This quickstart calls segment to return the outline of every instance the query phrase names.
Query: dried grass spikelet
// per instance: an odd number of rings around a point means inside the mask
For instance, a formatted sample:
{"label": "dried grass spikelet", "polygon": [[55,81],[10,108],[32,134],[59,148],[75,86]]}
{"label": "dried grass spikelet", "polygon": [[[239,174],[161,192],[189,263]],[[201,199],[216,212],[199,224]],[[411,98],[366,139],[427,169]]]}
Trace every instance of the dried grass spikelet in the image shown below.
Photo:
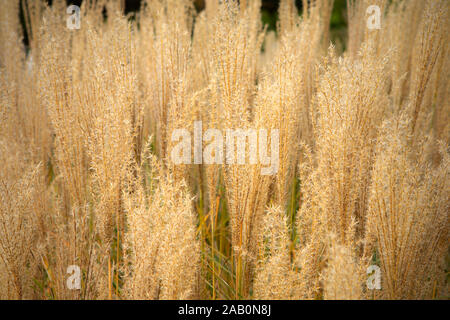
{"label": "dried grass spikelet", "polygon": [[189,194],[186,184],[182,181],[174,181],[170,172],[165,173],[155,158],[150,158],[153,173],[146,179],[151,184],[146,188],[141,185],[144,173],[138,169],[138,179],[129,181],[131,188],[124,193],[124,201],[127,218],[128,230],[125,237],[125,250],[127,254],[126,260],[131,264],[130,269],[126,271],[124,285],[124,297],[134,299],[189,299],[197,297],[197,280],[200,263],[199,243],[197,239],[195,215],[192,206],[192,199]]}
{"label": "dried grass spikelet", "polygon": [[347,0],[348,30],[348,37],[347,50],[350,56],[354,57],[357,56],[362,44],[370,40],[377,42],[382,40],[378,29],[371,30],[367,27],[367,23],[369,16],[366,10],[372,5],[377,6],[380,10],[381,29],[383,26],[383,21],[385,9],[387,4],[387,0]]}
{"label": "dried grass spikelet", "polygon": [[320,46],[319,50],[326,52],[326,50],[330,44],[330,21],[333,8],[334,0],[321,0],[311,1],[303,0],[303,15],[307,21],[309,21],[313,26],[311,33],[311,39],[313,43]]}
{"label": "dried grass spikelet", "polygon": [[[318,288],[318,271],[323,267],[325,234],[335,233],[341,244],[355,243],[364,237],[367,198],[373,160],[374,139],[377,133],[377,127],[384,114],[388,102],[385,93],[385,78],[384,67],[385,61],[381,61],[371,53],[370,47],[365,47],[357,60],[351,58],[337,59],[330,53],[330,64],[326,67],[319,83],[315,104],[314,124],[316,141],[314,151],[307,156],[300,169],[300,179],[302,183],[302,205],[297,216],[297,227],[300,243],[298,256],[304,271],[313,272],[306,279],[313,281],[307,288]],[[356,227],[352,233],[348,233],[350,224],[354,219]],[[362,252],[360,247],[354,249]]]}
{"label": "dried grass spikelet", "polygon": [[[316,89],[316,65],[328,45],[329,20],[333,1],[325,0],[324,1],[304,2],[304,10],[303,19],[299,18],[293,1],[282,1],[279,8],[280,22],[278,29],[280,37],[277,43],[277,50],[274,54],[272,65],[276,65],[268,73],[283,90],[280,90],[280,99],[272,104],[282,104],[286,101],[290,101],[291,105],[279,106],[285,119],[276,118],[280,129],[280,141],[281,145],[280,156],[281,160],[279,173],[277,177],[277,197],[283,203],[291,187],[293,175],[296,171],[296,165],[299,160],[299,144],[290,141],[306,141],[310,144],[314,144],[312,116],[315,112],[312,108],[311,101]],[[271,89],[276,92],[276,88]]]}
{"label": "dried grass spikelet", "polygon": [[13,97],[9,94],[8,94],[10,86],[8,83],[5,69],[0,67],[0,106],[1,104],[0,113],[0,137],[10,137],[12,143],[14,138],[14,126],[17,122],[14,111]]}
{"label": "dried grass spikelet", "polygon": [[300,133],[300,118],[298,115],[302,112],[300,81],[297,71],[300,71],[290,49],[289,44],[281,43],[280,46],[287,47],[279,52],[273,65],[271,73],[263,81],[259,88],[255,103],[255,122],[265,129],[266,128],[268,136],[272,130],[279,130],[279,141],[274,143],[279,143],[279,167],[276,173],[275,191],[275,198],[278,204],[283,208],[287,205],[287,201],[289,194],[296,163],[298,163],[298,146],[292,141],[298,141]]}
{"label": "dried grass spikelet", "polygon": [[190,67],[197,72],[193,72],[193,76],[192,78],[194,90],[200,90],[206,87],[211,79],[212,67],[213,67],[212,52],[212,44],[214,32],[213,31],[215,27],[213,23],[216,12],[214,10],[210,13],[210,2],[207,2],[205,11],[200,12],[196,17],[196,21],[193,34],[192,45],[192,62]]}
{"label": "dried grass spikelet", "polygon": [[261,239],[261,252],[262,258],[258,265],[253,286],[254,299],[264,299],[262,300],[273,299],[277,300],[284,299],[302,299],[304,296],[303,292],[304,290],[300,275],[293,269],[290,256],[290,240],[287,221],[284,211],[279,207],[272,206],[267,209],[267,213],[265,214],[263,223],[264,227],[260,235]]}
{"label": "dried grass spikelet", "polygon": [[377,158],[374,166],[373,179],[368,207],[368,236],[373,236],[376,240],[376,246],[382,269],[382,297],[390,299],[429,299],[440,295],[440,290],[446,290],[443,288],[444,274],[442,268],[448,248],[449,234],[449,154],[445,146],[441,146],[442,160],[437,168],[430,163],[427,146],[430,142],[425,139],[411,146],[410,121],[405,117],[384,122],[382,133],[377,148]]}
{"label": "dried grass spikelet", "polygon": [[186,102],[190,80],[188,74],[188,65],[191,46],[191,40],[193,13],[192,3],[188,1],[163,0],[149,3],[145,2],[140,19],[141,27],[139,49],[143,55],[139,58],[141,69],[140,76],[143,81],[144,94],[148,103],[147,116],[147,124],[155,134],[158,154],[163,160],[169,157],[169,146],[171,130],[176,123],[172,123],[179,118],[174,116],[174,112],[178,112],[177,116],[188,110]]}
{"label": "dried grass spikelet", "polygon": [[[417,132],[418,120],[419,126],[423,126],[423,122],[427,120],[427,114],[433,107],[432,103],[426,101],[426,91],[428,87],[435,84],[429,81],[432,79],[433,71],[440,55],[445,51],[445,43],[448,38],[447,33],[447,29],[450,7],[447,1],[427,1],[426,6],[413,50],[414,54],[412,58],[411,83],[410,100],[411,100],[412,128],[412,133],[418,133],[420,138],[420,133],[427,129]],[[425,120],[419,117],[425,112]]]}
{"label": "dried grass spikelet", "polygon": [[270,184],[271,180],[270,176],[265,176],[261,175],[261,166],[257,165],[230,165],[224,168],[224,179],[226,190],[227,201],[231,219],[231,238],[233,250],[233,256],[235,260],[236,284],[237,292],[243,296],[248,296],[253,276],[258,249],[258,235],[261,230],[264,207],[267,202]]}
{"label": "dried grass spikelet", "polygon": [[30,153],[33,157],[32,162],[47,161],[49,155],[50,141],[46,112],[44,107],[39,103],[38,94],[38,86],[39,70],[35,66],[34,69],[31,54],[27,52],[23,43],[23,33],[21,23],[19,16],[20,7],[19,2],[10,2],[2,1],[0,33],[0,68],[5,87],[2,86],[2,96],[8,100],[6,105],[2,103],[6,110],[7,107],[8,121],[2,123],[2,130],[9,131],[8,135],[12,141],[25,145],[34,151]]}
{"label": "dried grass spikelet", "polygon": [[90,159],[92,186],[96,202],[95,208],[101,234],[104,243],[112,241],[114,228],[123,225],[123,216],[121,200],[121,190],[124,179],[131,160],[135,155],[135,128],[140,125],[136,121],[140,112],[135,99],[136,93],[136,58],[132,32],[128,23],[124,18],[116,18],[111,24],[111,28],[104,33],[91,30],[87,40],[89,50],[93,51],[95,57],[92,61],[92,68],[93,72],[91,80],[87,80],[86,95],[97,92],[96,100],[87,100],[88,106],[96,109],[91,122],[92,127],[87,138],[87,151]]}
{"label": "dried grass spikelet", "polygon": [[[135,158],[140,145],[136,140],[140,132],[142,113],[136,99],[136,62],[134,36],[131,27],[122,15],[112,15],[108,22],[108,28],[100,28],[95,22],[95,12],[87,15],[80,33],[72,33],[67,28],[59,29],[66,19],[53,7],[44,11],[44,26],[41,37],[43,44],[41,52],[47,58],[42,60],[41,67],[40,97],[48,107],[52,126],[55,133],[55,150],[57,181],[61,183],[62,190],[63,210],[65,215],[79,215],[69,220],[83,230],[90,225],[97,228],[86,237],[88,248],[101,243],[99,251],[106,254],[115,237],[117,245],[116,264],[120,263],[120,234],[123,230],[123,217],[121,199],[121,188],[130,160]],[[96,280],[105,290],[99,289],[105,297],[108,291],[107,276],[99,272]],[[78,257],[66,257],[59,260],[82,261],[82,267],[90,266],[82,252]],[[84,292],[79,296],[97,296],[91,291]],[[86,212],[93,208],[95,221],[90,221],[92,212]],[[100,242],[95,244],[92,234],[99,237]],[[107,259],[97,259],[95,263],[105,263]],[[81,243],[74,243],[75,249],[79,247]],[[71,254],[69,246],[66,254]]]}
{"label": "dried grass spikelet", "polygon": [[[413,50],[417,34],[421,23],[420,23],[426,2],[424,1],[395,1],[387,7],[386,15],[383,19],[383,26],[379,32],[381,32],[380,39],[386,39],[383,41],[378,41],[379,52],[391,52],[390,62],[388,65],[388,71],[390,74],[391,95],[393,100],[393,106],[399,106],[400,110],[407,101],[411,78],[412,62],[412,55],[417,50]],[[409,24],[410,28],[403,28],[404,24]]]}
{"label": "dried grass spikelet", "polygon": [[[213,77],[211,82],[212,100],[216,105],[215,123],[221,123],[220,129],[240,129],[244,130],[253,128],[251,104],[255,90],[256,68],[263,36],[260,23],[255,21],[254,15],[259,12],[260,1],[256,1],[244,10],[240,12],[237,2],[231,1],[220,5],[219,13],[216,17],[217,27],[214,36],[214,47],[213,52],[214,66]],[[262,214],[267,201],[270,179],[260,174],[261,170],[261,165],[249,164],[248,156],[245,164],[224,164],[223,169],[224,181],[230,218],[231,232],[235,278],[235,297],[245,297],[249,295],[257,253],[257,235],[260,229]],[[256,124],[257,129],[263,126]]]}
{"label": "dried grass spikelet", "polygon": [[[307,63],[313,63],[316,53],[314,45],[309,45],[309,33],[311,29],[311,25],[307,20],[293,26],[281,36],[277,44],[277,49],[274,53],[273,60],[261,78],[255,102],[255,122],[260,123],[262,127],[268,130],[279,129],[279,143],[280,147],[279,168],[276,175],[275,191],[275,199],[279,205],[286,206],[299,158],[299,146],[297,142],[301,139],[308,140],[311,136],[311,126],[308,97],[308,91],[310,70]],[[307,57],[300,60],[297,55]]]}
{"label": "dried grass spikelet", "polygon": [[63,19],[55,9],[46,8],[43,19],[43,26],[40,37],[42,42],[40,52],[45,58],[40,62],[39,89],[39,97],[42,104],[46,105],[54,135],[54,140],[56,173],[61,175],[64,190],[67,194],[68,206],[72,204],[82,204],[87,195],[87,170],[88,164],[86,156],[85,144],[86,138],[79,124],[86,115],[82,114],[80,106],[81,102],[78,98],[76,85],[71,76],[71,55],[69,51],[71,38],[67,30],[59,30],[59,26],[63,23]]}
{"label": "dried grass spikelet", "polygon": [[[337,234],[342,242],[346,242],[344,234],[348,228],[351,217],[355,217],[358,224],[355,237],[360,238],[364,229],[364,222],[365,206],[367,199],[367,190],[370,179],[370,170],[373,159],[374,138],[377,134],[377,126],[384,113],[388,102],[385,93],[385,86],[386,80],[384,72],[385,60],[381,60],[371,54],[370,47],[366,45],[357,60],[335,59],[332,53],[330,57],[331,61],[320,81],[316,100],[316,110],[315,121],[316,151],[318,176],[313,177],[318,181],[311,181],[311,185],[306,184],[308,188],[318,182],[324,184],[317,189],[319,197],[318,210],[323,213],[326,224],[340,230]],[[305,198],[312,197],[305,202],[313,201],[315,196],[305,194]],[[304,181],[310,181],[304,176]]]}
{"label": "dried grass spikelet", "polygon": [[[140,163],[140,156],[143,113],[139,99],[137,80],[136,43],[135,30],[123,15],[117,13],[108,20],[109,28],[105,30],[91,30],[87,38],[88,49],[92,51],[95,58],[91,60],[93,73],[86,81],[86,94],[97,92],[98,97],[94,96],[94,100],[87,99],[89,107],[96,110],[91,121],[92,126],[88,138],[88,153],[90,160],[90,169],[96,225],[102,246],[114,261],[110,272],[116,285],[115,296],[120,295],[119,288],[121,278],[119,272],[123,258],[122,246],[125,228],[125,215],[122,195],[126,178],[128,171],[134,169],[134,163]],[[111,280],[106,277],[99,280],[104,295],[112,296]],[[107,266],[105,262],[105,271]]]}
{"label": "dried grass spikelet", "polygon": [[1,42],[0,47],[0,68],[4,69],[5,75],[8,81],[11,85],[11,89],[14,97],[15,98],[14,105],[17,105],[18,91],[22,73],[21,71],[25,58],[25,52],[22,40],[23,35],[19,17],[19,2],[2,0],[0,4],[2,8],[0,14],[0,18],[2,22],[0,26],[0,38]]}
{"label": "dried grass spikelet", "polygon": [[0,295],[1,299],[36,299],[37,296],[32,287],[33,281],[37,276],[38,258],[40,253],[43,230],[41,224],[46,207],[42,205],[42,198],[45,192],[40,165],[34,165],[27,160],[26,153],[18,146],[6,141],[1,136],[0,143],[0,158],[2,165],[0,172]]}
{"label": "dried grass spikelet", "polygon": [[[450,101],[449,97],[450,91],[450,77],[442,76],[445,74],[445,70],[450,70],[450,52],[449,39],[450,35],[447,33],[436,66],[433,70],[433,75],[431,80],[433,84],[429,86],[429,91],[428,95],[429,99],[427,103],[428,106],[435,106],[432,112],[429,111],[425,113],[430,120],[433,134],[436,140],[443,141],[450,145],[450,111]],[[447,25],[447,30],[450,29],[450,19],[446,19]]]}
{"label": "dried grass spikelet", "polygon": [[249,120],[251,111],[250,105],[255,92],[255,87],[257,64],[258,58],[264,35],[262,31],[261,23],[252,18],[259,9],[260,1],[255,1],[241,14],[239,14],[239,6],[235,0],[220,4],[219,14],[215,18],[213,23],[217,26],[214,30],[213,51],[213,70],[215,87],[212,89],[218,91],[218,97],[217,101],[220,105],[218,115],[220,120],[224,120],[229,129],[239,124],[241,120]]}
{"label": "dried grass spikelet", "polygon": [[328,251],[328,260],[327,265],[322,276],[324,291],[324,300],[359,300],[363,298],[364,274],[363,264],[359,261],[359,258],[355,256],[353,248],[342,245],[334,240],[331,240],[331,245]]}
{"label": "dried grass spikelet", "polygon": [[[106,247],[101,245],[97,232],[98,228],[93,211],[92,206],[88,203],[83,206],[73,206],[67,215],[64,205],[64,199],[58,199],[55,194],[53,201],[57,203],[56,213],[46,218],[46,224],[54,227],[47,237],[46,251],[40,257],[43,267],[48,278],[47,284],[50,294],[48,298],[56,299],[60,300],[65,299],[73,300],[74,299],[103,299],[107,297],[104,281],[107,277],[106,271],[104,267],[109,257]],[[81,277],[80,285],[80,289],[73,290],[68,287],[68,279],[70,276],[70,266],[75,266],[79,268]]]}

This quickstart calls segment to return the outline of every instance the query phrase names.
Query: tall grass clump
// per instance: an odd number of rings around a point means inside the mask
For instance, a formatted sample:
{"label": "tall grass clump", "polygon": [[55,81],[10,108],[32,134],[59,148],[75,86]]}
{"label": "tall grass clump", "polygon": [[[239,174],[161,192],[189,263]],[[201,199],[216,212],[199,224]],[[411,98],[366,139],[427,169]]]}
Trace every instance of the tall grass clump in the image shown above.
{"label": "tall grass clump", "polygon": [[[138,12],[126,13],[123,0],[84,0],[80,7],[80,29],[68,28],[67,1],[0,0],[0,249],[0,299],[434,299],[448,299],[449,190],[449,2],[444,0],[346,0],[345,12],[338,12],[341,1],[327,0],[305,1],[280,0],[274,31],[262,22],[262,1],[205,0],[203,10],[194,0],[143,0]],[[341,13],[348,18],[339,41],[330,27]],[[368,285],[368,270],[380,270],[381,287],[375,289]],[[373,13],[379,13],[379,28],[369,28]],[[269,153],[278,155],[274,163],[266,164]],[[185,138],[190,143],[186,150],[180,147]],[[182,155],[185,161],[179,164],[174,158]],[[367,12],[368,6],[377,6],[378,10]],[[238,129],[244,135],[230,133]]]}
{"label": "tall grass clump", "polygon": [[427,138],[417,143],[414,149],[409,131],[410,119],[401,118],[384,123],[381,136],[377,148],[377,153],[368,208],[369,233],[375,237],[384,277],[382,295],[387,299],[428,299],[436,297],[443,288],[444,282],[444,258],[448,248],[448,223],[449,157],[448,150],[441,144],[442,161],[439,165],[431,164],[427,150],[430,142]]}

